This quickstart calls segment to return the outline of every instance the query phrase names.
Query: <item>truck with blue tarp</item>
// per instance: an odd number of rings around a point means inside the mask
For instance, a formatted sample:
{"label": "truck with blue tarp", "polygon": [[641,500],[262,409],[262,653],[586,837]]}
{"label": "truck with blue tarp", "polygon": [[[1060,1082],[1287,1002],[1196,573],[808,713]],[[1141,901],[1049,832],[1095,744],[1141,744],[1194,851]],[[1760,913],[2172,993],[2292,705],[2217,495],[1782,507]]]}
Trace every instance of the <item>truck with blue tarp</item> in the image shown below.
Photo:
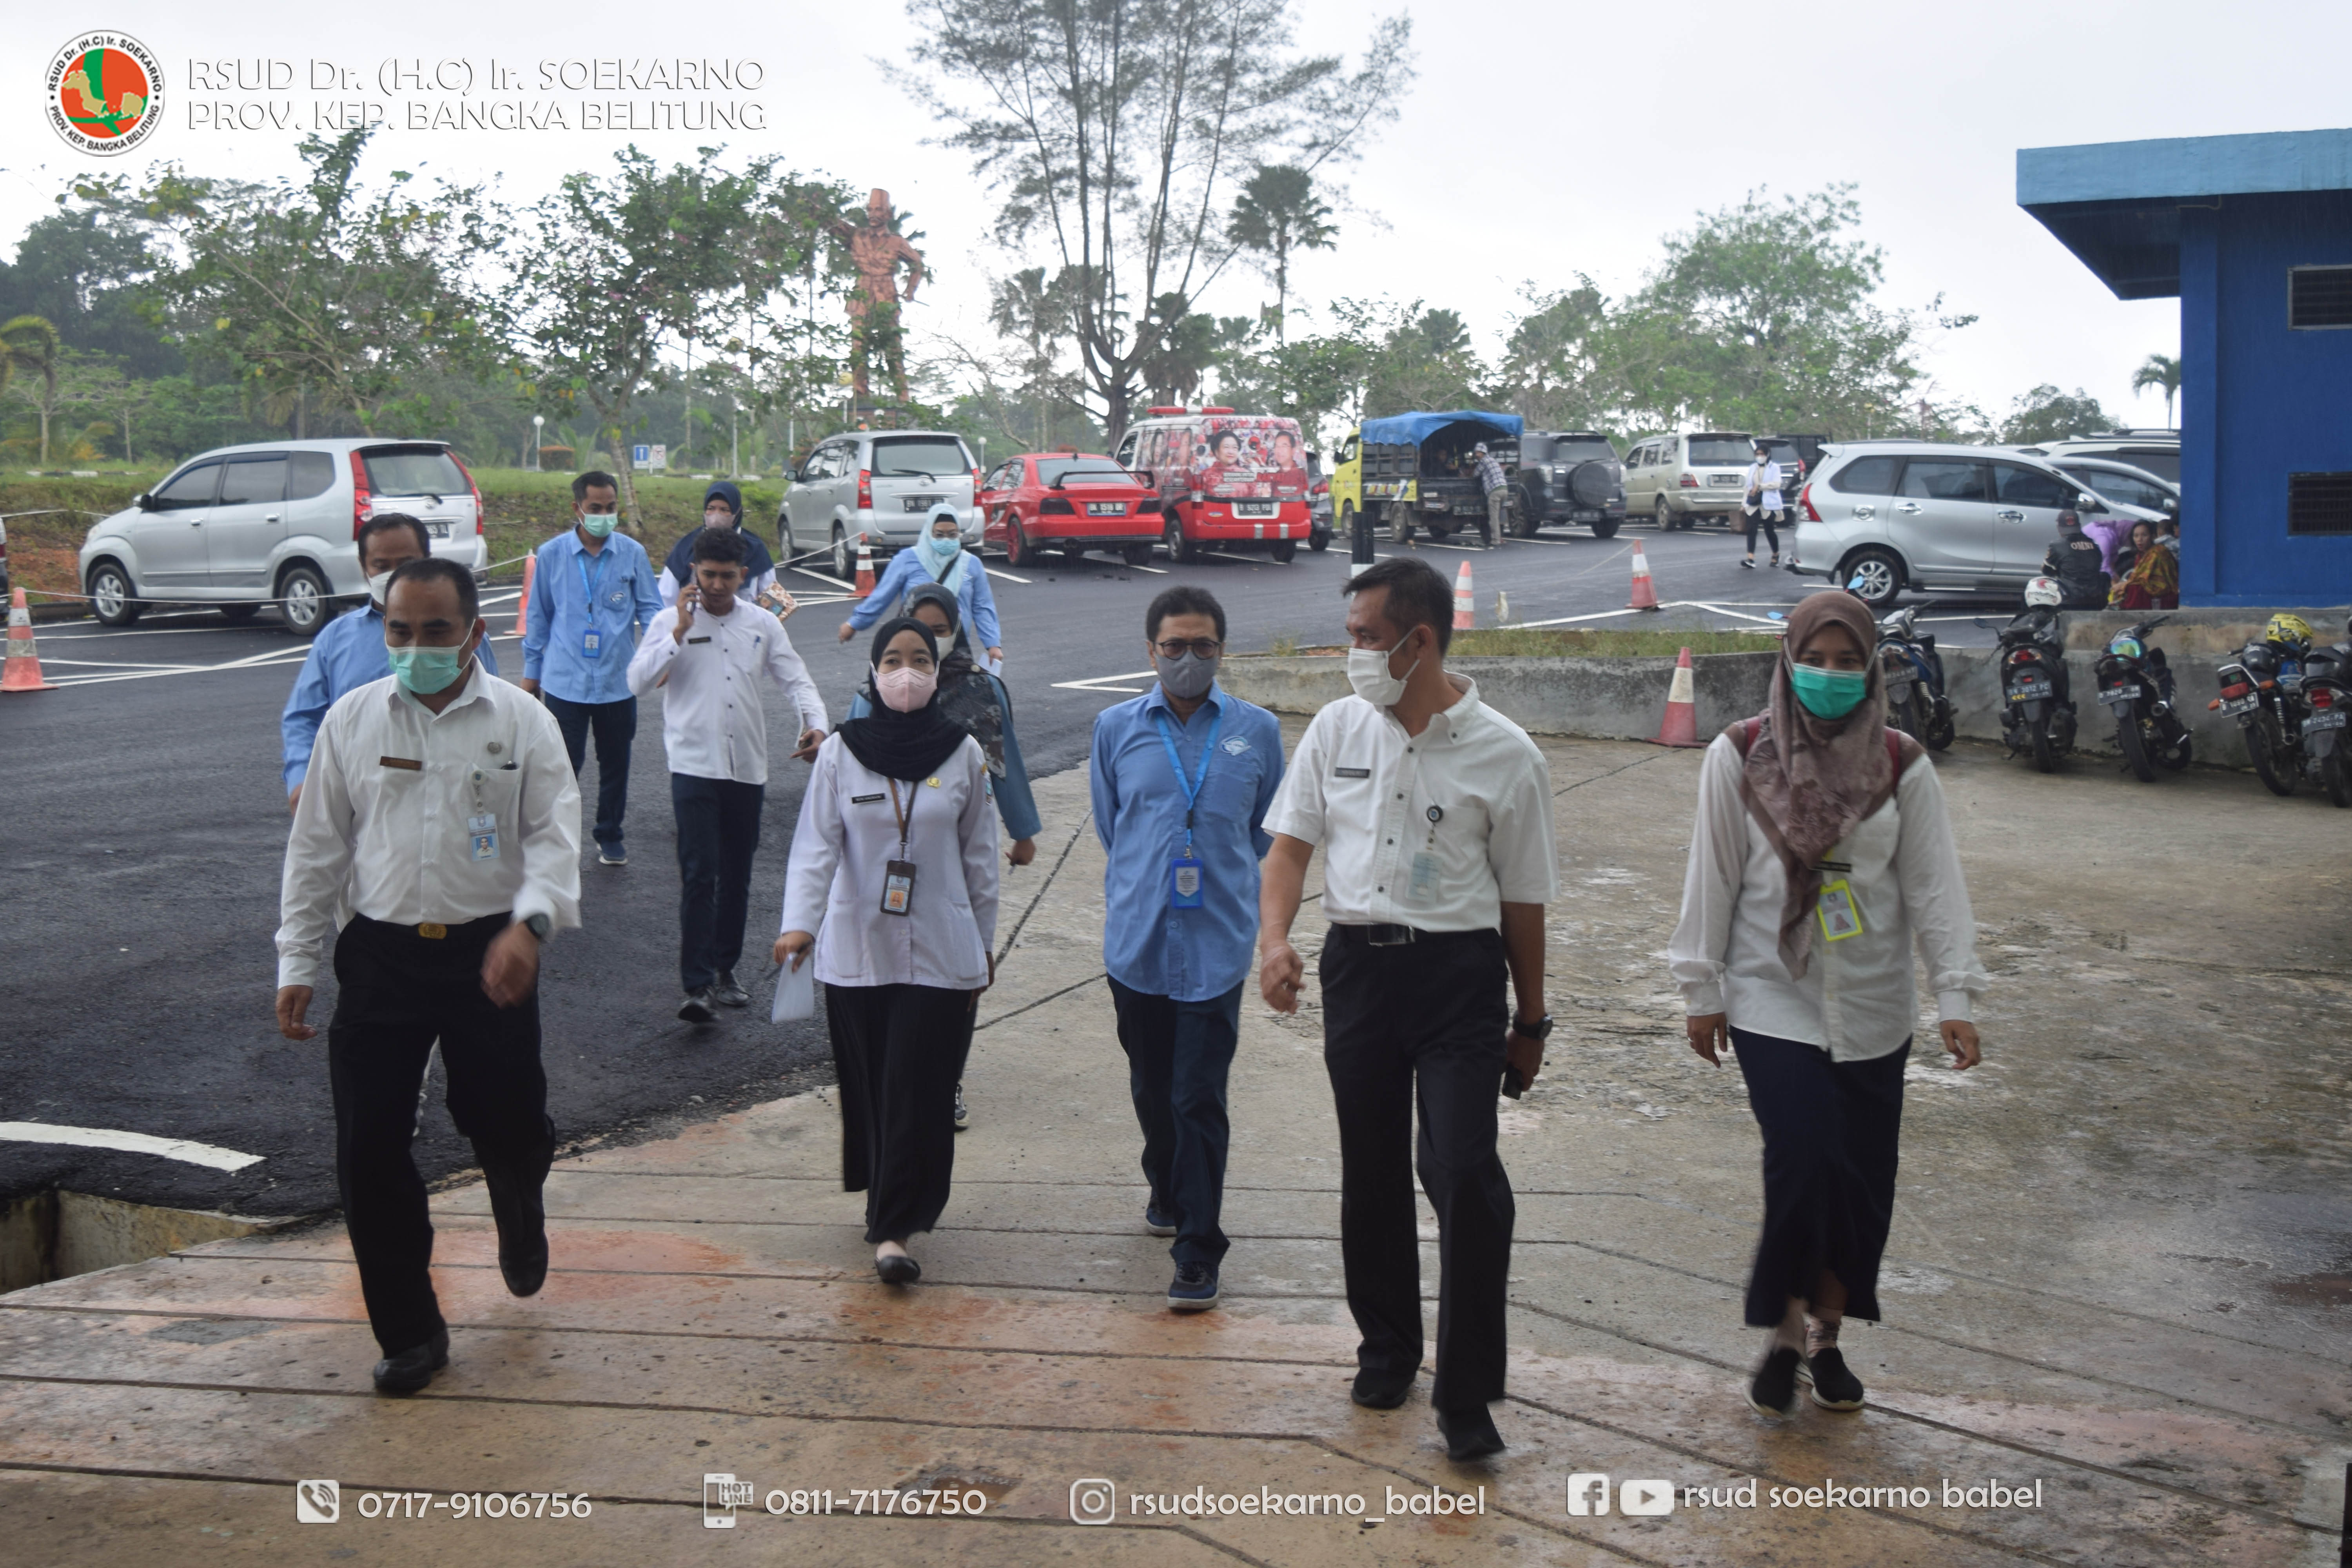
{"label": "truck with blue tarp", "polygon": [[1439,541],[1465,527],[1477,531],[1487,544],[1487,508],[1476,472],[1475,448],[1483,442],[1510,480],[1516,478],[1524,422],[1517,415],[1466,410],[1413,413],[1367,420],[1349,434],[1339,448],[1330,484],[1338,533],[1347,537],[1360,512],[1392,542],[1407,541],[1416,523]]}

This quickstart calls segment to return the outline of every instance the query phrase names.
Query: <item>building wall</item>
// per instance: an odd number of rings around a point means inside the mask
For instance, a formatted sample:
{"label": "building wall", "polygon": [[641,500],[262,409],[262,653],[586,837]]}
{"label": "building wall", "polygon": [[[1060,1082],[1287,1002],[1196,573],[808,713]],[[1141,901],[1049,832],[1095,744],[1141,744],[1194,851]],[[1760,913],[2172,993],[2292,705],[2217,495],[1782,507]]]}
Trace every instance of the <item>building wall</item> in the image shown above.
{"label": "building wall", "polygon": [[2352,265],[2352,191],[2209,198],[2210,205],[2181,206],[2183,602],[2189,605],[2328,604],[2352,599],[2352,536],[2294,537],[2287,533],[2286,475],[2299,471],[2352,471],[2352,329],[2297,331],[2287,327],[2289,268],[2308,265]]}

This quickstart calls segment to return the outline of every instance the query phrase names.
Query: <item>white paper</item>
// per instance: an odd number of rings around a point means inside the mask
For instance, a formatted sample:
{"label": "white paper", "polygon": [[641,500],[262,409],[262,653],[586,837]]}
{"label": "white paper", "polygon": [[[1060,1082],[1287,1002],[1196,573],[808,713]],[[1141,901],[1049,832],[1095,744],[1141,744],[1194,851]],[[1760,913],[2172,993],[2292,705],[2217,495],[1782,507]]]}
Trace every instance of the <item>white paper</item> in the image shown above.
{"label": "white paper", "polygon": [[798,968],[793,967],[789,961],[778,977],[771,1022],[803,1021],[814,1016],[815,1007],[814,948],[800,955]]}

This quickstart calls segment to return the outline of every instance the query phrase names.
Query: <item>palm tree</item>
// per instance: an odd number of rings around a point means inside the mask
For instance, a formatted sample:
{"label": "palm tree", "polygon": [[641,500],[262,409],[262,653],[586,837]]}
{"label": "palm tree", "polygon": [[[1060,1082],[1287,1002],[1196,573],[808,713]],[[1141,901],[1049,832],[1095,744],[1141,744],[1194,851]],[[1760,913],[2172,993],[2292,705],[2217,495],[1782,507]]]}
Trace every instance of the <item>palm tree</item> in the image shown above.
{"label": "palm tree", "polygon": [[4,389],[18,369],[42,376],[45,395],[36,401],[40,412],[40,464],[45,468],[48,460],[51,411],[56,402],[61,345],[58,331],[46,318],[30,314],[17,316],[0,325],[0,389]]}
{"label": "palm tree", "polygon": [[2179,358],[2151,353],[2135,373],[2131,382],[2131,388],[2136,394],[2151,387],[2161,387],[2166,397],[2167,410],[2166,421],[2168,427],[2173,425],[2173,406],[2181,381],[2181,367]]}
{"label": "palm tree", "polygon": [[1283,321],[1286,302],[1287,268],[1293,249],[1329,248],[1337,233],[1328,206],[1317,196],[1309,172],[1296,165],[1262,165],[1244,186],[1228,222],[1227,237],[1232,244],[1268,258],[1266,269],[1277,290],[1276,319],[1278,347],[1286,342]]}

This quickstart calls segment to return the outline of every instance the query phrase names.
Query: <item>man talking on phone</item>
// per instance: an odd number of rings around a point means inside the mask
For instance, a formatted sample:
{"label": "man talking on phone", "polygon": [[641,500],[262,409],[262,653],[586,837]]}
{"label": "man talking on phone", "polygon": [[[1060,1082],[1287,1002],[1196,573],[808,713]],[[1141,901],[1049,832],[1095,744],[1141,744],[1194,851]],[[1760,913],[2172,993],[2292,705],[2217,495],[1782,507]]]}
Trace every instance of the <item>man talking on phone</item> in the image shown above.
{"label": "man talking on phone", "polygon": [[[1453,608],[1451,585],[1423,560],[1388,559],[1347,580],[1349,696],[1326,705],[1307,728],[1265,824],[1275,842],[1264,863],[1259,943],[1262,998],[1278,1012],[1297,1010],[1305,963],[1289,941],[1313,848],[1325,849],[1323,909],[1330,922],[1318,960],[1328,1073],[1333,1088],[1342,1156],[1341,1243],[1348,1300],[1361,1334],[1352,1399],[1370,1409],[1392,1409],[1406,1399],[1423,1357],[1419,1242],[1409,1160],[1417,1105],[1419,1174],[1438,1220],[1441,1277],[1433,1406],[1453,1460],[1482,1459],[1505,1447],[1486,1407],[1504,1394],[1507,1287],[1515,1203],[1497,1150],[1496,1090],[1515,1096],[1535,1079],[1551,1023],[1543,1005],[1544,908],[1559,891],[1547,761],[1521,728],[1481,701],[1475,683],[1444,670]],[[1506,973],[1518,1009],[1506,1007]]]}

